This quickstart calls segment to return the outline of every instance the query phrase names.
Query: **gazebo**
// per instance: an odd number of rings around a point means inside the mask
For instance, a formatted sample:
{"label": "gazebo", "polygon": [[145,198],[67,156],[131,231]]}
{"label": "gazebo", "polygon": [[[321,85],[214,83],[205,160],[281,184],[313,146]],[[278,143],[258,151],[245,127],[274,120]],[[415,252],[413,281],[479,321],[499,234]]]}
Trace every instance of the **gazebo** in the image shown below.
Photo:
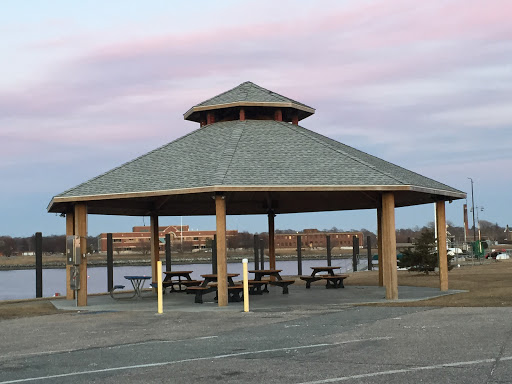
{"label": "gazebo", "polygon": [[[299,121],[313,114],[313,108],[246,81],[234,88],[194,106],[184,114],[184,119],[201,124],[198,129],[176,140],[53,197],[47,211],[66,214],[66,235],[87,236],[87,214],[146,216],[151,218],[151,253],[153,279],[156,283],[156,265],[159,258],[158,220],[160,216],[216,215],[218,279],[218,306],[227,306],[226,215],[268,214],[270,268],[275,268],[274,221],[275,214],[365,209],[376,209],[379,253],[379,282],[386,287],[386,299],[398,299],[394,208],[429,203],[436,203],[440,276],[440,290],[448,290],[446,244],[445,201],[465,198],[465,193],[311,131],[299,125]],[[77,294],[77,305],[87,306],[87,282],[84,278]],[[87,263],[85,257],[80,265],[80,275],[87,276]],[[70,279],[68,267],[67,299],[75,298],[69,284]],[[81,239],[81,252],[85,254],[85,239]]]}

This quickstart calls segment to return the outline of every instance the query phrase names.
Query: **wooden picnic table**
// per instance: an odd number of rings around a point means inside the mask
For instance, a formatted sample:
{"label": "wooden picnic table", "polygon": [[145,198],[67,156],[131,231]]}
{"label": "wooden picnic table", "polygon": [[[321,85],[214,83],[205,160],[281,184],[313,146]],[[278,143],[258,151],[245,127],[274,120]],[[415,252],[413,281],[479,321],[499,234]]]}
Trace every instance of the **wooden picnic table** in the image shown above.
{"label": "wooden picnic table", "polygon": [[261,281],[264,276],[273,276],[277,278],[275,279],[282,280],[282,278],[279,273],[283,271],[282,270],[274,269],[276,270],[269,269],[267,270],[251,270],[247,271],[250,273],[254,273],[255,277],[254,280]]}
{"label": "wooden picnic table", "polygon": [[314,276],[320,272],[328,272],[328,274],[333,275],[334,275],[334,270],[336,269],[340,269],[340,267],[330,266],[312,266],[314,267],[309,267],[314,270],[313,271],[311,275],[312,276]]}
{"label": "wooden picnic table", "polygon": [[[201,283],[192,279],[190,275],[193,271],[164,271],[165,277],[162,283],[162,288],[165,293],[165,288],[169,287],[171,292],[185,292],[187,286],[199,285]],[[176,284],[178,287],[177,289],[175,288]]]}
{"label": "wooden picnic table", "polygon": [[[268,293],[267,284],[276,285],[282,287],[283,291],[283,294],[288,294],[288,286],[294,283],[296,280],[283,280],[279,273],[283,270],[271,269],[266,270],[249,270],[248,273],[254,273],[255,277],[254,280],[250,280],[249,283],[253,286],[250,290],[250,294],[261,294],[264,292]],[[263,276],[273,276],[278,280],[274,281],[268,280],[263,280]]]}
{"label": "wooden picnic table", "polygon": [[[206,287],[209,283],[213,282],[217,282],[217,278],[218,274],[204,274],[200,276],[204,278],[204,279],[202,283],[199,285],[202,287]],[[239,274],[229,273],[227,273],[228,285],[232,286],[236,285],[235,284],[233,280],[233,277],[239,276]]]}
{"label": "wooden picnic table", "polygon": [[[215,291],[217,292],[217,286],[218,274],[204,274],[200,276],[204,278],[204,280],[200,285],[187,287],[187,293],[195,293],[195,303],[203,303],[202,296],[208,293]],[[227,274],[228,284],[228,301],[240,301],[240,293],[244,286],[238,285],[238,286],[233,282],[233,277],[239,276],[239,274],[229,273]],[[216,296],[214,300],[218,298]]]}
{"label": "wooden picnic table", "polygon": [[[314,266],[309,268],[313,270],[310,276],[300,276],[300,279],[306,281],[306,287],[308,290],[311,286],[311,283],[317,281],[322,280],[326,280],[326,288],[344,288],[343,280],[349,276],[347,275],[335,274],[334,271],[336,269],[340,269],[340,267],[328,266]],[[319,275],[320,272],[327,272],[327,274]]]}

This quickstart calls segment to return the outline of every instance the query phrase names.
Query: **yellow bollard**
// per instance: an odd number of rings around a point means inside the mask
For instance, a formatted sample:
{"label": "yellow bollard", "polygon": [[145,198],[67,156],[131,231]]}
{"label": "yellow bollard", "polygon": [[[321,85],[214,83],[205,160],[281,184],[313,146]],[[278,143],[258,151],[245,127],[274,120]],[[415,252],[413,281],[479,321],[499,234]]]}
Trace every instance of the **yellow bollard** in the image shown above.
{"label": "yellow bollard", "polygon": [[243,287],[244,307],[244,312],[249,312],[249,297],[248,276],[248,259],[244,258],[242,261],[243,265]]}
{"label": "yellow bollard", "polygon": [[162,263],[161,261],[157,261],[157,285],[158,305],[158,314],[162,314],[163,312],[163,302],[162,281]]}

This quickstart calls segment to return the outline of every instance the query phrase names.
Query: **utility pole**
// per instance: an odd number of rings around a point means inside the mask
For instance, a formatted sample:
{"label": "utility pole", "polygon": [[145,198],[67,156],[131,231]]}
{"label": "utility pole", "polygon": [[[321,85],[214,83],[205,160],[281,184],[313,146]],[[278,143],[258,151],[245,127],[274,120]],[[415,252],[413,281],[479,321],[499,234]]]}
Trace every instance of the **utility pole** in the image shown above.
{"label": "utility pole", "polygon": [[472,211],[473,225],[474,243],[476,240],[476,235],[475,216],[475,210],[474,203],[473,184],[473,179],[469,177],[467,178],[470,179],[471,183],[471,188],[472,206]]}

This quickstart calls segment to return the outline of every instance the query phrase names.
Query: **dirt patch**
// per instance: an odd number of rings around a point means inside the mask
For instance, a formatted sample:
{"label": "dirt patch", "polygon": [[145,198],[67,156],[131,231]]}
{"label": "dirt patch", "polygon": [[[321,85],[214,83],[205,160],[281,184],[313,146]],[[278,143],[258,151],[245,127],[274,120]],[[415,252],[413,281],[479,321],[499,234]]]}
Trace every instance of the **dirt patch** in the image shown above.
{"label": "dirt patch", "polygon": [[0,320],[20,318],[23,317],[30,317],[61,313],[62,311],[57,310],[49,300],[44,299],[40,300],[9,301],[0,302]]}

